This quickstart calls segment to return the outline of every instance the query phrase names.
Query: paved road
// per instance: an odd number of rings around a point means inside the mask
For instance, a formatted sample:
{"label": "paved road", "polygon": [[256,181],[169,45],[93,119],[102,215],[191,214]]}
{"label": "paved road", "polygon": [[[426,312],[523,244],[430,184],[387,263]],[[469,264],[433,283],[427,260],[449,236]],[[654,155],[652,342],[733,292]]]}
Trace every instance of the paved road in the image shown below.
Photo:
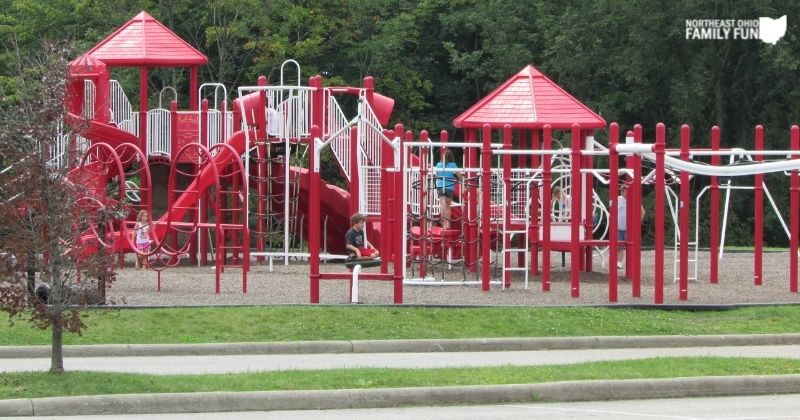
{"label": "paved road", "polygon": [[[81,416],[87,420],[236,420],[252,419],[275,420],[429,420],[449,419],[470,420],[515,420],[531,418],[557,420],[598,419],[612,419],[619,420],[636,419],[735,420],[754,419],[773,420],[800,419],[800,394],[789,395],[777,395],[734,397],[607,401],[570,403],[516,404],[489,405],[458,407],[421,407],[399,408],[255,412],[125,415]],[[44,420],[71,419],[76,417],[36,417]],[[11,417],[20,420],[30,417]]]}
{"label": "paved road", "polygon": [[[800,345],[775,345],[768,346],[690,347],[666,348],[606,349],[487,352],[394,353],[265,355],[116,357],[65,358],[64,365],[67,370],[97,371],[158,374],[182,374],[229,373],[263,371],[329,369],[365,367],[405,368],[469,367],[515,365],[519,366],[564,364],[596,361],[637,359],[659,357],[698,356],[800,358]],[[46,371],[50,366],[50,358],[25,358],[21,359],[0,359],[0,372],[25,371]]]}

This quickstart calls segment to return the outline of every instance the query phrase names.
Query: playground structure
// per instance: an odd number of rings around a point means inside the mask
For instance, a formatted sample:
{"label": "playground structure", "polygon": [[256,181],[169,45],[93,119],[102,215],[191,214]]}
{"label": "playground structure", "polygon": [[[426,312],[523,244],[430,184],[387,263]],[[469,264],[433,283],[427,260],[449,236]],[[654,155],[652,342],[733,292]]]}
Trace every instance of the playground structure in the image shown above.
{"label": "playground structure", "polygon": [[[800,130],[792,128],[790,150],[763,151],[763,128],[756,128],[756,150],[720,149],[719,129],[711,129],[711,149],[691,149],[689,127],[681,127],[681,149],[666,149],[666,127],[657,125],[654,142],[644,144],[642,127],[637,125],[622,144],[618,124],[609,124],[607,147],[594,140],[596,131],[606,128],[606,122],[534,68],[526,67],[453,121],[463,132],[464,142],[450,142],[445,131],[435,143],[424,130],[416,138],[399,124],[386,131],[395,101],[374,91],[374,79],[366,77],[361,87],[323,87],[322,76],[312,76],[303,87],[299,63],[289,60],[281,67],[279,83],[270,86],[262,76],[255,86],[241,86],[231,103],[225,85],[197,83],[197,69],[207,58],[143,12],[72,63],[68,124],[88,126],[76,136],[66,137],[53,162],[75,166],[70,176],[93,187],[87,205],[102,207],[104,199],[127,203],[131,215],[143,208],[153,213],[153,247],[141,253],[132,243],[133,217],[87,232],[85,238],[106,252],[136,252],[148,257],[159,274],[184,257],[199,265],[207,265],[212,241],[217,293],[223,269],[236,268],[242,270],[242,291],[247,293],[247,275],[251,262],[309,258],[310,302],[319,303],[320,280],[358,281],[351,272],[321,272],[321,260],[344,259],[344,233],[354,212],[368,215],[368,236],[383,255],[380,272],[360,273],[360,279],[393,282],[394,303],[402,303],[406,285],[479,285],[484,290],[510,287],[519,275],[527,289],[530,276],[540,276],[542,292],[551,289],[551,251],[569,252],[571,296],[580,297],[580,272],[593,271],[593,254],[608,262],[608,300],[615,303],[619,292],[618,245],[627,248],[626,269],[633,297],[641,297],[641,201],[643,184],[655,186],[655,282],[653,303],[663,303],[666,206],[675,226],[673,280],[679,283],[680,300],[688,299],[688,282],[697,279],[698,222],[690,236],[689,176],[710,176],[710,186],[696,197],[696,216],[704,193],[710,190],[710,282],[717,282],[726,222],[719,229],[719,190],[733,191],[732,177],[755,175],[755,285],[760,284],[764,194],[780,214],[763,182],[763,173],[786,171],[790,178],[790,242],[789,291],[797,293],[797,246],[800,211],[800,159]],[[443,176],[433,166],[445,149],[459,152],[464,179],[457,186],[450,227],[442,230],[435,181]],[[179,111],[177,90],[168,86],[160,91],[158,109],[148,109],[148,67],[189,66],[189,110]],[[135,112],[120,84],[110,79],[108,66],[140,67],[139,112]],[[627,242],[617,241],[617,198],[620,182],[629,183]],[[349,188],[338,188],[321,179],[321,160],[328,148]],[[357,101],[355,115],[347,117],[337,98],[347,94]],[[747,164],[721,165],[722,156],[750,159]],[[570,141],[569,149],[558,145],[553,133],[561,130]],[[554,185],[569,199],[551,200]],[[108,183],[117,185],[115,197],[105,197]],[[135,49],[158,39],[162,48]],[[785,160],[762,162],[765,156],[784,156]],[[161,98],[171,92],[173,98],[166,109]],[[710,164],[695,162],[695,158],[710,156]],[[154,191],[166,197],[154,206]],[[676,195],[667,183],[681,189]],[[607,198],[600,192],[607,185]]]}

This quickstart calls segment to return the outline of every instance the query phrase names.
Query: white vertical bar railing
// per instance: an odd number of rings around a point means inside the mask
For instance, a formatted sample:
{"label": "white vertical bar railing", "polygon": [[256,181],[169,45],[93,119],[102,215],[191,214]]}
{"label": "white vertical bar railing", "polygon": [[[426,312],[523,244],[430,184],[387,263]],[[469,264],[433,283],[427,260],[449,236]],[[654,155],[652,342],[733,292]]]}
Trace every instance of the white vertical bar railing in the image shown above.
{"label": "white vertical bar railing", "polygon": [[222,136],[222,132],[223,116],[221,111],[214,109],[209,109],[207,115],[207,124],[208,142],[207,146],[209,148],[226,140],[221,138]]}
{"label": "white vertical bar railing", "polygon": [[171,116],[170,111],[163,109],[154,109],[147,112],[147,149],[145,152],[147,156],[154,155],[159,155],[169,157],[171,156],[171,146],[172,142],[171,135]]}
{"label": "white vertical bar railing", "polygon": [[383,138],[382,127],[366,99],[362,91],[359,100],[359,120],[358,129],[360,153],[359,152],[361,175],[359,186],[361,191],[360,210],[363,214],[376,215],[381,214],[381,175]]}
{"label": "white vertical bar railing", "polygon": [[328,94],[327,119],[327,132],[323,134],[323,138],[332,135],[336,135],[331,141],[331,149],[339,164],[348,180],[348,182],[351,178],[350,171],[350,149],[351,143],[349,130],[341,130],[349,123],[334,96]]}
{"label": "white vertical bar railing", "polygon": [[138,112],[133,112],[132,106],[118,81],[110,80],[110,108],[118,128],[137,136],[139,135],[138,129],[139,116]]}
{"label": "white vertical bar railing", "polygon": [[88,80],[84,80],[84,96],[82,116],[87,119],[93,119],[94,115],[96,99],[96,89],[95,85],[92,81],[87,79]]}

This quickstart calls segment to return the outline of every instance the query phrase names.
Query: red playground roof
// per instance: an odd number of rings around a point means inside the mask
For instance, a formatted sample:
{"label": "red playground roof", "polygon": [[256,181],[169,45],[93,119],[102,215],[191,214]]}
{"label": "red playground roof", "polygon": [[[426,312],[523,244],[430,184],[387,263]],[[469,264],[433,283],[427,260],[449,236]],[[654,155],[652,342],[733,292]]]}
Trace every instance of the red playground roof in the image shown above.
{"label": "red playground roof", "polygon": [[110,66],[127,67],[147,66],[154,67],[175,67],[204,65],[208,62],[207,57],[186,42],[146,12],[142,12],[114,32],[90,50],[87,54],[100,60]]}
{"label": "red playground roof", "polygon": [[494,128],[501,128],[508,123],[514,128],[540,128],[549,123],[554,129],[570,129],[574,123],[579,123],[583,129],[602,128],[607,124],[603,119],[548,78],[530,64],[510,78],[500,86],[469,109],[453,120],[453,125],[458,128],[481,128],[486,122]]}

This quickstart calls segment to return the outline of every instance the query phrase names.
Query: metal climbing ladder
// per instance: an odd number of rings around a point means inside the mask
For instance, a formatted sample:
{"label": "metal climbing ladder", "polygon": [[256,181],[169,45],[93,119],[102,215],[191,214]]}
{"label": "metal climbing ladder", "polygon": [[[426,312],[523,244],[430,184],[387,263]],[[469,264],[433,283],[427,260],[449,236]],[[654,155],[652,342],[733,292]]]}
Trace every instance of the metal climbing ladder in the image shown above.
{"label": "metal climbing ladder", "polygon": [[[528,204],[531,199],[531,187],[535,180],[534,176],[529,178],[513,179],[503,183],[503,197],[511,195],[511,201],[505,210],[502,220],[502,250],[501,259],[503,279],[501,283],[504,290],[506,283],[505,278],[510,276],[512,272],[524,272],[524,288],[528,290],[529,274],[529,242],[528,233],[530,229],[531,213],[531,208]],[[512,254],[522,252],[524,256],[522,266],[513,266],[509,263],[512,259]],[[510,245],[516,240],[522,242],[522,247]],[[511,228],[523,225],[524,229]],[[506,195],[506,189],[510,189],[510,194]]]}

